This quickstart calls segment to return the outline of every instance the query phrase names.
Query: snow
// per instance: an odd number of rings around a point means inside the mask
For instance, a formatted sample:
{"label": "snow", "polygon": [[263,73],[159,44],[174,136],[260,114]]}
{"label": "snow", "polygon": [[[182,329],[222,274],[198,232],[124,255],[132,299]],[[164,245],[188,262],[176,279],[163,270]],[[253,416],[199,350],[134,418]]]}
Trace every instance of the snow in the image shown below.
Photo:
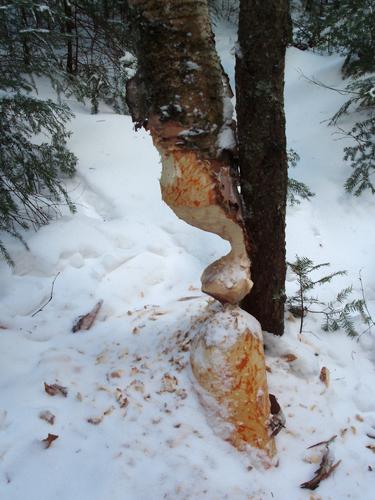
{"label": "snow", "polygon": [[215,346],[221,349],[226,350],[234,345],[239,335],[243,335],[245,331],[249,331],[253,335],[260,338],[262,333],[259,322],[252,316],[236,306],[231,306],[229,305],[224,308],[217,304],[217,307],[213,308],[213,316],[208,321],[204,323],[205,337],[205,343],[208,347]]}
{"label": "snow", "polygon": [[[4,240],[16,263],[14,270],[0,263],[0,350],[1,354],[0,409],[0,497],[9,500],[100,500],[192,499],[338,499],[351,498],[372,499],[375,485],[375,454],[365,447],[375,442],[365,434],[375,434],[374,363],[374,333],[352,340],[342,332],[327,334],[320,329],[319,318],[306,316],[303,334],[299,334],[299,322],[288,316],[284,338],[264,334],[270,389],[278,398],[286,417],[286,427],[277,437],[279,466],[268,470],[254,469],[251,455],[238,452],[214,433],[198,400],[189,366],[189,344],[202,319],[212,306],[212,300],[200,292],[199,276],[207,265],[228,252],[228,245],[218,237],[195,229],[179,220],[161,200],[158,183],[160,172],[159,158],[147,133],[133,131],[130,117],[118,116],[105,107],[99,115],[90,115],[84,105],[69,101],[76,115],[70,146],[79,158],[78,175],[66,185],[79,210],[74,216],[63,209],[62,217],[35,233],[25,233],[30,252],[8,237]],[[298,254],[310,257],[317,263],[331,261],[333,270],[346,269],[350,273],[317,292],[324,301],[350,282],[359,294],[357,278],[361,268],[370,310],[375,314],[375,274],[373,216],[374,198],[367,194],[356,200],[344,192],[342,185],[349,172],[341,161],[344,144],[325,123],[345,98],[309,83],[300,73],[332,85],[340,85],[340,59],[289,49],[287,58],[286,107],[288,142],[302,158],[292,174],[316,192],[314,199],[288,210],[288,260]],[[320,450],[306,447],[338,435],[330,447],[340,464],[332,476],[323,481],[314,495],[298,486],[313,477]],[[218,30],[218,46],[232,82],[234,34]],[[102,299],[104,303],[91,330],[72,333],[73,322]],[[43,382],[68,387],[68,397],[47,395]],[[318,378],[322,367],[329,368],[331,382],[327,388]],[[59,436],[47,450],[40,442],[50,433]],[[57,418],[52,426],[38,415],[49,410]],[[288,294],[296,288],[294,276],[288,275]],[[40,96],[51,92],[41,84]],[[47,303],[54,278],[53,299]]]}

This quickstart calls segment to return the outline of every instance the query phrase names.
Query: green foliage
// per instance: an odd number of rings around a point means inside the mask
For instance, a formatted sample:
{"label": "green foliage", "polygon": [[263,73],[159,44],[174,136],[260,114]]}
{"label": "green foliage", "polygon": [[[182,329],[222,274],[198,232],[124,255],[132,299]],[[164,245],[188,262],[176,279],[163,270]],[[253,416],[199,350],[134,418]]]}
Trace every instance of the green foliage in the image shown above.
{"label": "green foliage", "polygon": [[[288,177],[288,183],[287,200],[290,206],[293,206],[301,203],[300,199],[304,199],[310,201],[311,197],[316,196],[308,187],[305,183],[296,180],[292,178]],[[287,150],[288,167],[296,167],[300,159],[298,153],[292,149]]]}
{"label": "green foliage", "polygon": [[351,162],[351,166],[353,171],[345,183],[345,189],[356,196],[359,196],[363,191],[368,190],[375,195],[375,188],[373,179],[375,172],[375,117],[372,117],[367,120],[357,123],[348,134],[355,140],[355,145],[344,148],[344,160]]}
{"label": "green foliage", "polygon": [[375,194],[375,187],[372,179],[375,173],[375,76],[371,76],[361,77],[347,85],[343,92],[349,97],[331,119],[330,124],[337,125],[344,115],[354,111],[359,112],[368,117],[361,121],[358,121],[350,131],[341,130],[345,136],[353,140],[353,145],[344,148],[344,161],[349,162],[353,171],[345,183],[345,189],[356,196],[362,194],[365,190],[369,190],[373,194]]}
{"label": "green foliage", "polygon": [[326,8],[324,19],[325,28],[322,34],[321,46],[331,51],[334,50],[346,56],[343,68],[344,75],[361,75],[375,70],[375,12],[373,0],[338,0],[329,2]]}
{"label": "green foliage", "polygon": [[[60,203],[65,203],[73,210],[63,183],[63,178],[73,175],[77,159],[66,147],[69,134],[66,130],[66,124],[72,115],[66,106],[32,97],[30,93],[37,90],[34,80],[36,76],[47,77],[58,94],[73,95],[81,101],[89,99],[93,113],[97,113],[100,101],[104,101],[114,107],[117,112],[126,112],[125,95],[125,83],[133,71],[134,59],[125,47],[131,51],[131,41],[127,18],[127,4],[122,0],[23,0],[0,1],[0,163],[0,229],[22,240],[21,229],[43,225],[57,212]],[[10,264],[12,259],[0,240],[0,253]]]}
{"label": "green foliage", "polygon": [[[50,25],[59,21],[59,12],[54,8],[59,4],[51,1],[49,5],[29,0],[17,0],[8,3],[2,2],[0,12],[0,112],[0,231],[7,233],[23,241],[21,230],[31,227],[36,228],[45,223],[58,212],[59,203],[63,203],[74,210],[64,187],[63,178],[74,174],[76,158],[66,147],[66,142],[69,136],[65,126],[72,115],[67,106],[57,104],[50,100],[44,101],[32,96],[29,92],[36,91],[33,76],[47,76],[52,82],[57,90],[61,90],[61,74],[59,62],[62,40],[60,34],[51,32]],[[0,253],[10,265],[12,260],[3,242],[0,241]]]}
{"label": "green foliage", "polygon": [[297,47],[304,48],[314,48],[331,52],[335,51],[347,56],[342,69],[345,76],[354,75],[361,75],[375,70],[375,12],[373,0],[307,0],[292,2],[292,16],[294,23],[294,42]]}
{"label": "green foliage", "polygon": [[296,47],[304,50],[308,48],[316,48],[321,43],[322,37],[322,32],[325,26],[325,11],[326,5],[320,0],[310,0],[304,1],[300,0],[291,1],[291,15],[293,23],[293,42]]}
{"label": "green foliage", "polygon": [[325,303],[309,294],[316,286],[330,283],[334,277],[345,275],[347,271],[339,271],[331,273],[315,279],[314,276],[316,272],[330,265],[329,263],[324,263],[315,265],[309,258],[296,256],[296,260],[292,263],[288,263],[289,267],[296,276],[298,284],[298,290],[296,294],[287,299],[288,308],[294,315],[300,317],[300,333],[303,329],[304,317],[308,314],[319,314],[325,317],[321,328],[325,331],[335,331],[342,329],[350,336],[355,336],[359,334],[355,328],[354,321],[359,314],[363,322],[368,323],[370,316],[365,312],[366,306],[365,298],[355,299],[349,302],[348,299],[352,291],[352,286],[343,289],[332,301]]}
{"label": "green foliage", "polygon": [[238,21],[239,9],[239,0],[208,0],[208,4],[210,15],[214,23],[216,23],[219,21],[226,21],[232,24],[236,25]]}
{"label": "green foliage", "polygon": [[[375,187],[372,179],[375,171],[375,76],[370,73],[375,73],[375,10],[373,0],[330,0],[326,2],[311,0],[302,8],[302,2],[294,2],[295,34],[307,45],[331,52],[336,51],[346,56],[342,70],[345,77],[350,76],[355,79],[339,92],[348,96],[347,100],[340,108],[331,119],[330,124],[337,125],[343,115],[354,111],[361,112],[362,116],[349,131],[342,131],[346,136],[354,141],[352,145],[344,148],[344,161],[349,162],[352,169],[352,173],[345,183],[345,189],[357,196],[368,190],[375,195]],[[314,32],[314,37],[310,36],[309,32]],[[315,43],[309,43],[313,38]]]}
{"label": "green foliage", "polygon": [[99,101],[102,100],[114,107],[117,112],[127,113],[125,101],[125,84],[131,73],[133,62],[124,57],[126,48],[131,51],[132,43],[127,19],[126,2],[118,0],[83,0],[79,2],[72,0],[47,0],[43,1],[23,0],[14,0],[10,2],[0,2],[0,30],[2,70],[10,75],[10,84],[16,67],[18,73],[48,76],[57,91],[72,94],[80,100],[89,99],[93,113],[98,112]]}
{"label": "green foliage", "polygon": [[[76,158],[66,147],[66,141],[69,136],[64,124],[72,117],[68,107],[49,101],[43,101],[18,93],[14,95],[4,95],[0,101],[0,230],[23,240],[18,228],[37,227],[46,223],[56,212],[59,204],[62,200],[74,211],[74,207],[69,199],[61,179],[61,175],[70,176],[75,172]],[[12,260],[3,244],[0,241],[0,252],[9,264]]]}

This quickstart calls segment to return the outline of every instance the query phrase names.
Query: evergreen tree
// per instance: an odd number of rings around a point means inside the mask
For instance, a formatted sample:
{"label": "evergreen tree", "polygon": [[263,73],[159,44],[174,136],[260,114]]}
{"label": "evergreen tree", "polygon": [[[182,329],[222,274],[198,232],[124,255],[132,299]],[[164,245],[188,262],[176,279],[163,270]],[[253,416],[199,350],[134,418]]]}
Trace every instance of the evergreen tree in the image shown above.
{"label": "evergreen tree", "polygon": [[[330,123],[336,126],[344,114],[354,111],[361,111],[361,117],[349,131],[343,131],[347,137],[353,139],[353,143],[344,149],[344,161],[349,162],[353,170],[345,184],[346,190],[358,196],[366,189],[375,195],[375,186],[373,182],[373,177],[375,173],[375,15],[375,9],[372,0],[329,0],[324,2],[316,0],[310,0],[303,9],[301,1],[293,2],[293,14],[296,45],[301,47],[304,43],[311,47],[313,46],[331,53],[335,51],[345,56],[345,60],[342,68],[343,76],[353,78],[343,91],[349,98],[333,117]],[[314,43],[310,43],[312,39],[311,32],[314,32]]]}
{"label": "evergreen tree", "polygon": [[375,10],[373,0],[336,0],[331,2],[327,5],[324,20],[324,30],[320,45],[330,51],[334,50],[346,56],[343,68],[343,72],[345,76],[354,75],[359,75],[375,71]]}
{"label": "evergreen tree", "polygon": [[[0,229],[22,240],[21,228],[36,227],[47,222],[56,211],[61,199],[73,210],[60,175],[70,176],[74,173],[76,158],[65,146],[69,134],[65,129],[65,125],[72,115],[66,106],[57,104],[50,100],[43,101],[31,95],[31,91],[36,90],[31,75],[44,75],[56,78],[50,71],[54,64],[53,57],[55,42],[50,39],[50,32],[41,25],[52,12],[30,2],[18,1],[3,6],[0,10],[0,63],[2,70],[0,78]],[[0,240],[0,253],[10,264],[13,260]],[[33,28],[29,25],[28,9],[32,9],[35,15]],[[31,78],[26,78],[29,71]],[[34,34],[37,41],[34,44]]]}

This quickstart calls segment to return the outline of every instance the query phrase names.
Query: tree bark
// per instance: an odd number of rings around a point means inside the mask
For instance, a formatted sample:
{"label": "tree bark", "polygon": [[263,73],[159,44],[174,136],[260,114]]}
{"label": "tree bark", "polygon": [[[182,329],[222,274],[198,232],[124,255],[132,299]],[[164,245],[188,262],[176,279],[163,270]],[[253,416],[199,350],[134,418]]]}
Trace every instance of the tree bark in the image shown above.
{"label": "tree bark", "polygon": [[[138,30],[138,73],[127,85],[127,101],[134,121],[149,130],[162,159],[161,191],[163,199],[181,219],[197,227],[217,234],[230,242],[231,252],[209,266],[202,275],[202,290],[221,302],[218,310],[212,310],[202,325],[199,338],[191,352],[191,362],[196,379],[225,412],[218,416],[226,420],[231,430],[225,437],[239,449],[249,444],[271,457],[275,449],[269,426],[270,408],[261,335],[252,331],[252,319],[236,306],[250,290],[252,285],[249,272],[248,241],[244,228],[239,194],[232,176],[231,147],[235,147],[229,85],[224,75],[215,49],[206,0],[130,0]],[[220,341],[212,343],[212,325],[220,326],[218,315],[228,328],[228,336],[236,338],[232,348],[226,351]],[[209,364],[200,363],[204,358],[211,359]],[[241,353],[247,353],[246,364]],[[223,393],[221,384],[225,384],[227,390]],[[212,356],[213,351],[222,354]]]}
{"label": "tree bark", "polygon": [[71,75],[74,73],[73,64],[73,60],[72,37],[72,33],[74,25],[72,18],[72,7],[70,1],[64,0],[65,27],[65,32],[67,35],[67,51],[66,70],[69,75]]}
{"label": "tree bark", "polygon": [[284,82],[285,51],[289,34],[289,12],[287,0],[241,0],[238,37],[239,43],[236,60],[236,85],[240,175],[241,191],[245,204],[244,215],[245,223],[250,239],[251,268],[254,285],[251,293],[242,303],[242,307],[260,321],[263,329],[282,336],[284,329],[285,280],[286,268],[285,245],[285,224],[287,181],[287,165],[283,92]]}

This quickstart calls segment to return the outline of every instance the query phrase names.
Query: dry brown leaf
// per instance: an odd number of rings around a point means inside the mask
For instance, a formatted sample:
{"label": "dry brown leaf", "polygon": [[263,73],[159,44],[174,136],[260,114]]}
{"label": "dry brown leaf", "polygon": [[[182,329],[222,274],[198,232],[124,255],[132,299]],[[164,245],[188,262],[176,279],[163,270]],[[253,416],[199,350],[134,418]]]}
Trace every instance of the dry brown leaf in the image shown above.
{"label": "dry brown leaf", "polygon": [[362,422],[364,422],[364,418],[360,415],[358,413],[355,417],[357,421]]}
{"label": "dry brown leaf", "polygon": [[88,330],[91,328],[102,306],[104,300],[100,300],[89,313],[79,317],[73,326],[72,331],[74,333],[78,332],[76,331]]}
{"label": "dry brown leaf", "polygon": [[288,353],[281,356],[286,362],[290,363],[298,359],[297,356],[291,353]]}
{"label": "dry brown leaf", "polygon": [[65,387],[58,384],[54,384],[50,385],[44,382],[45,392],[51,396],[60,395],[64,397],[67,397],[68,393],[68,389]]}
{"label": "dry brown leaf", "polygon": [[39,418],[43,420],[44,420],[51,425],[53,425],[55,421],[55,415],[50,412],[51,411],[45,410],[47,411],[41,411],[39,414]]}
{"label": "dry brown leaf", "polygon": [[121,378],[123,376],[124,372],[123,370],[119,369],[120,370],[116,370],[110,373],[110,377],[113,378]]}
{"label": "dry brown leaf", "polygon": [[320,377],[319,375],[320,380],[324,383],[327,388],[329,387],[330,379],[330,375],[329,371],[327,367],[322,367],[320,373]]}
{"label": "dry brown leaf", "polygon": [[48,434],[47,438],[43,439],[42,442],[43,443],[45,448],[47,449],[51,446],[52,442],[56,440],[60,436],[52,434],[48,433]]}
{"label": "dry brown leaf", "polygon": [[373,445],[367,445],[366,448],[370,450],[374,453],[375,453],[375,446]]}

